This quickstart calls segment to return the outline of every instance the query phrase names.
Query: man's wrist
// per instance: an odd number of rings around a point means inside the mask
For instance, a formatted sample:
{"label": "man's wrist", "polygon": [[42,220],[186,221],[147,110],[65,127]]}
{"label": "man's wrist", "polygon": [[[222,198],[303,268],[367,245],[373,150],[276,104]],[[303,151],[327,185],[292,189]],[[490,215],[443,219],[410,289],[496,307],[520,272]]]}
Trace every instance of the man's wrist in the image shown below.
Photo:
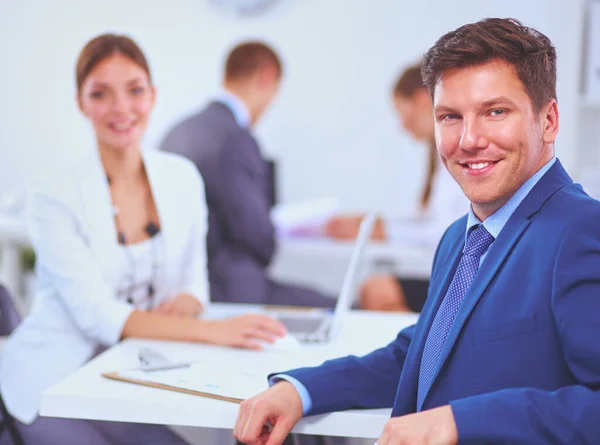
{"label": "man's wrist", "polygon": [[294,385],[290,382],[286,380],[280,380],[273,385],[272,389],[276,389],[286,393],[284,397],[286,400],[289,393],[291,401],[290,406],[292,408],[296,407],[297,411],[293,414],[295,418],[300,418],[304,416],[303,402],[301,397],[298,391]]}
{"label": "man's wrist", "polygon": [[302,410],[302,414],[305,415],[309,412],[312,407],[312,398],[306,387],[299,381],[293,377],[289,375],[285,374],[277,374],[269,378],[269,384],[272,386],[283,381],[284,382],[290,384],[294,389],[298,396],[300,400]]}
{"label": "man's wrist", "polygon": [[452,406],[450,405],[446,405],[447,411],[449,413],[447,418],[448,420],[441,425],[443,429],[441,433],[445,440],[445,443],[454,444],[458,444],[458,430]]}

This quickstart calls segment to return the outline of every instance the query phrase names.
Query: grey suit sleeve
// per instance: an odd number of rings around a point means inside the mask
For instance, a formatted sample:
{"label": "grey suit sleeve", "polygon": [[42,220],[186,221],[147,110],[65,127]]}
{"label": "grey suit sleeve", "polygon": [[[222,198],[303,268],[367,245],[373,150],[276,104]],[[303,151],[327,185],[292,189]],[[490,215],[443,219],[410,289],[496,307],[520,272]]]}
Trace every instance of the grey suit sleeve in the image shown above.
{"label": "grey suit sleeve", "polygon": [[275,250],[275,229],[270,218],[270,207],[269,198],[264,189],[264,172],[258,146],[251,136],[245,132],[237,132],[228,139],[217,165],[221,179],[219,189],[215,191],[219,196],[220,213],[223,217],[228,232],[239,246],[252,255],[260,264],[267,266],[270,262]]}

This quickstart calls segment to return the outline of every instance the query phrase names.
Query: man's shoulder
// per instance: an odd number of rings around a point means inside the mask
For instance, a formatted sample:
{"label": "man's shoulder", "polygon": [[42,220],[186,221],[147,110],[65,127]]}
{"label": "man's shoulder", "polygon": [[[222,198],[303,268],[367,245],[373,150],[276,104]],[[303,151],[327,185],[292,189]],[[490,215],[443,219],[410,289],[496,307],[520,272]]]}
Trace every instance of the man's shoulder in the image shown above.
{"label": "man's shoulder", "polygon": [[225,105],[217,102],[211,102],[202,109],[185,117],[173,126],[167,133],[161,146],[163,150],[179,153],[189,156],[195,154],[198,150],[205,151],[209,148],[211,152],[218,151],[225,146],[225,141],[240,140],[254,140],[249,130],[238,125],[232,114]]}
{"label": "man's shoulder", "polygon": [[451,224],[448,228],[444,234],[442,241],[451,242],[458,237],[464,238],[468,219],[468,214],[466,214]]}
{"label": "man's shoulder", "polygon": [[464,240],[468,216],[464,215],[449,226],[444,233],[438,245],[435,256],[436,262],[441,258],[447,260],[452,253],[454,248],[460,241]]}
{"label": "man's shoulder", "polygon": [[580,184],[572,183],[558,190],[547,202],[542,208],[540,212],[541,220],[546,220],[558,225],[570,225],[579,221],[584,221],[590,218],[596,218],[600,217],[600,201],[593,198],[588,195]]}
{"label": "man's shoulder", "polygon": [[186,131],[191,128],[195,127],[198,123],[198,122],[204,120],[209,106],[207,106],[202,109],[194,111],[184,116],[177,121],[168,132],[168,136],[171,135]]}
{"label": "man's shoulder", "polygon": [[200,125],[217,122],[219,122],[231,128],[240,128],[236,121],[232,112],[227,107],[227,106],[217,101],[212,101],[199,110],[197,110],[186,117],[181,121],[178,127],[189,127],[191,126],[196,127]]}

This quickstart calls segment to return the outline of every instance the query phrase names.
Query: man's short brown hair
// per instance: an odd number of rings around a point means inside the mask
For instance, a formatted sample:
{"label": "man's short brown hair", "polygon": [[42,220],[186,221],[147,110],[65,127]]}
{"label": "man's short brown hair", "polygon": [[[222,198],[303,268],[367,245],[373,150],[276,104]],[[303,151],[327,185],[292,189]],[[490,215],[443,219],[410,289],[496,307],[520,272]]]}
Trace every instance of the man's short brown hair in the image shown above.
{"label": "man's short brown hair", "polygon": [[265,66],[272,66],[276,68],[280,77],[282,74],[282,65],[280,60],[274,50],[264,43],[256,41],[252,41],[239,44],[231,50],[227,58],[225,69],[225,80],[235,80],[250,76]]}
{"label": "man's short brown hair", "polygon": [[424,56],[422,72],[423,81],[433,95],[435,87],[443,74],[449,70],[483,64],[493,60],[502,60],[514,66],[517,74],[523,84],[535,110],[538,111],[552,99],[556,99],[556,50],[548,37],[535,29],[525,26],[516,19],[488,18],[475,23],[465,25],[442,36]]}

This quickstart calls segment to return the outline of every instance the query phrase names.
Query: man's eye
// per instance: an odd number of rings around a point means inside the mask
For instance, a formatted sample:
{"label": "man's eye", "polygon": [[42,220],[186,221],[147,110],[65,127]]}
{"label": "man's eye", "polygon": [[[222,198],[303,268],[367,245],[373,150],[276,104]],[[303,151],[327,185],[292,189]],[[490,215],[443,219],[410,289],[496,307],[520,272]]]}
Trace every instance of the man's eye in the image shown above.
{"label": "man's eye", "polygon": [[458,115],[456,114],[448,113],[450,114],[445,114],[441,116],[440,120],[443,121],[450,121],[454,120],[458,118]]}

